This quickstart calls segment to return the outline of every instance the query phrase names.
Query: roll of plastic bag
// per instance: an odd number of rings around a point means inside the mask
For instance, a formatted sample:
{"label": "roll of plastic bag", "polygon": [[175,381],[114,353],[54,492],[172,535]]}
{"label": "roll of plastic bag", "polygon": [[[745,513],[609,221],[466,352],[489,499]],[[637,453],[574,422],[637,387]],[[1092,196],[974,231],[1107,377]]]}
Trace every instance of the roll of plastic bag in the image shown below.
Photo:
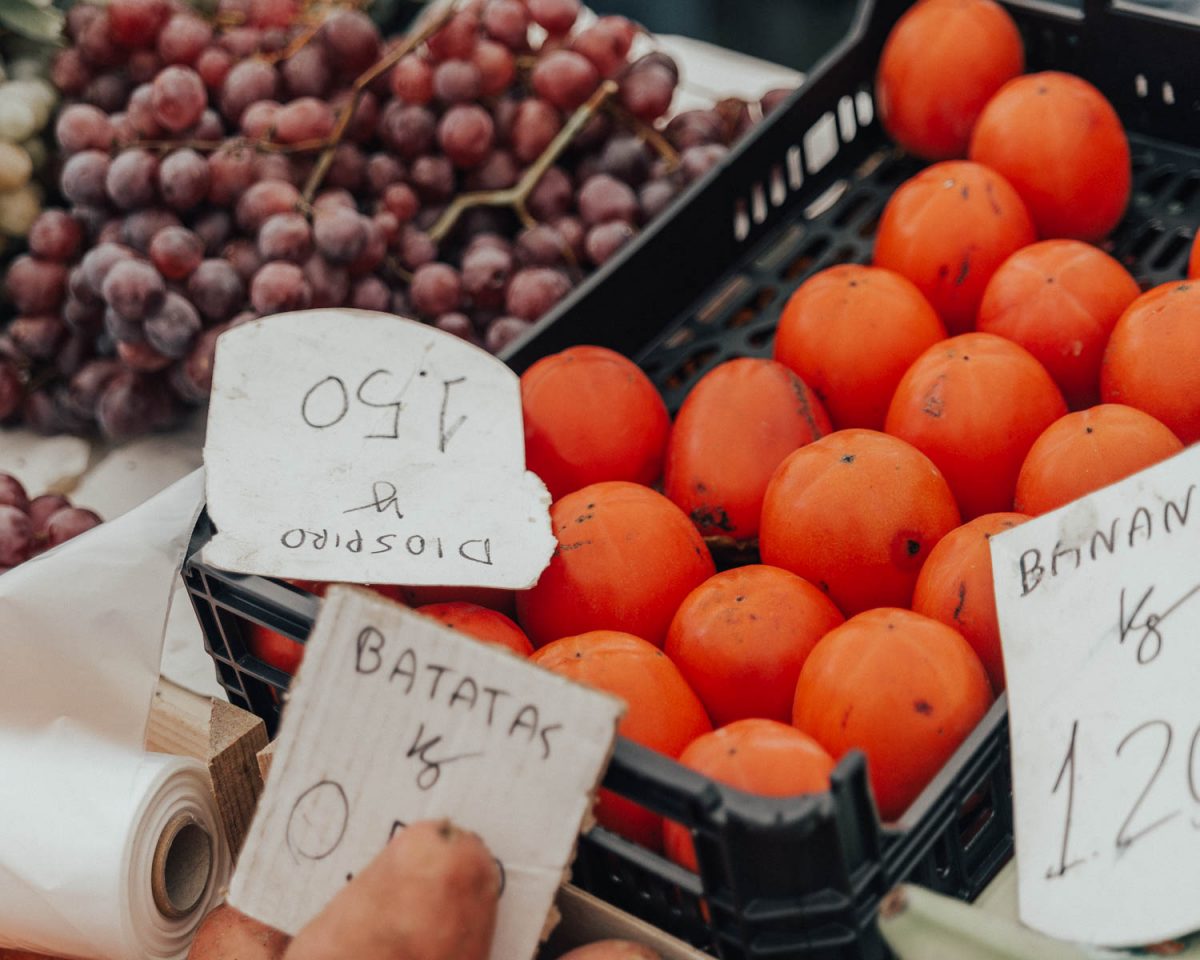
{"label": "roll of plastic bag", "polygon": [[139,753],[107,745],[84,732],[74,731],[67,737],[53,736],[51,745],[0,735],[0,811],[0,845],[6,852],[0,876],[0,943],[57,956],[102,957],[114,960],[165,960],[185,956],[197,925],[221,894],[230,867],[206,770],[195,760],[161,754]]}
{"label": "roll of plastic bag", "polygon": [[184,479],[142,506],[0,576],[0,944],[41,953],[98,960],[176,960],[185,956],[197,925],[223,892],[229,875],[229,857],[206,768],[191,759],[144,752],[144,737],[160,663],[168,603],[204,491],[201,473]]}

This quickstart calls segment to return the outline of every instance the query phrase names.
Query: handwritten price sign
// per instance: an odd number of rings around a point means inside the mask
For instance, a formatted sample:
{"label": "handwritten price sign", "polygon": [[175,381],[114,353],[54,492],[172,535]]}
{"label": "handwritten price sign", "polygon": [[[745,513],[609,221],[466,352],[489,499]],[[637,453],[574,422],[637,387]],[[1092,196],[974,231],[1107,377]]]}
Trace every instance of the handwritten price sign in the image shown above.
{"label": "handwritten price sign", "polygon": [[306,579],[379,583],[467,585],[520,588],[534,584],[555,545],[548,519],[549,495],[538,478],[524,469],[524,438],[518,379],[510,369],[483,351],[430,326],[383,314],[351,310],[314,310],[268,317],[231,330],[221,337],[217,351],[205,454],[208,508],[218,532],[204,550],[205,560],[228,570]]}
{"label": "handwritten price sign", "polygon": [[992,539],[991,548],[1010,704],[1020,914],[1026,924],[1056,937],[1111,946],[1132,946],[1164,940],[1200,928],[1200,695],[1200,448],[1194,446],[1168,461]]}
{"label": "handwritten price sign", "polygon": [[333,586],[324,601],[286,710],[271,773],[231,884],[230,901],[241,910],[293,935],[398,831],[416,820],[445,817],[481,835],[500,864],[504,884],[492,957],[500,960],[532,958],[591,804],[593,791],[610,756],[623,703],[533,666],[505,650],[478,642],[366,591]]}

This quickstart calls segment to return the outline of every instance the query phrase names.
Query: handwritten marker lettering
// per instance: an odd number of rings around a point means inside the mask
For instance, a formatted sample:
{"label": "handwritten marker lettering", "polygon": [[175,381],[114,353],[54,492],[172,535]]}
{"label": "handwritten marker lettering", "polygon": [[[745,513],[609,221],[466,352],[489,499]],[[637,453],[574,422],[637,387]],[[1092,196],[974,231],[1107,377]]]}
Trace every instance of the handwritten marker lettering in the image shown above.
{"label": "handwritten marker lettering", "polygon": [[[541,480],[526,469],[519,379],[513,370],[484,351],[433,327],[380,313],[337,309],[304,311],[258,319],[227,332],[217,346],[205,452],[207,506],[216,532],[201,551],[204,561],[226,570],[293,579],[381,584],[469,586],[524,590],[536,582],[556,547],[549,520],[550,495]],[[261,356],[282,357],[271,378],[261,376]]]}
{"label": "handwritten marker lettering", "polygon": [[1200,675],[1200,530],[1192,510],[1200,475],[1200,445],[1133,476],[991,538],[995,594],[1007,679],[1020,918],[1029,926],[1055,937],[1110,947],[1126,947],[1172,939],[1200,927],[1200,902],[1194,901],[1200,858],[1200,704],[1191,681]]}

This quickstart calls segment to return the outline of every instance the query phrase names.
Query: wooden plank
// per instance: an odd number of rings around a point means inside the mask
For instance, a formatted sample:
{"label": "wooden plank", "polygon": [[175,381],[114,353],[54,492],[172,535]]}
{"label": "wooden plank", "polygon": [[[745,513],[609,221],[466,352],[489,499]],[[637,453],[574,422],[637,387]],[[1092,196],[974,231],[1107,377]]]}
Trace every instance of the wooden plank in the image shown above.
{"label": "wooden plank", "polygon": [[200,696],[162,678],[155,695],[147,730],[146,746],[148,750],[192,757],[205,764],[210,773],[214,795],[231,852],[236,857],[250,824],[263,785],[256,754],[268,744],[265,726],[260,718],[225,702]]}
{"label": "wooden plank", "polygon": [[271,765],[273,761],[276,741],[271,741],[268,745],[258,752],[257,757],[258,767],[263,783],[267,779]]}

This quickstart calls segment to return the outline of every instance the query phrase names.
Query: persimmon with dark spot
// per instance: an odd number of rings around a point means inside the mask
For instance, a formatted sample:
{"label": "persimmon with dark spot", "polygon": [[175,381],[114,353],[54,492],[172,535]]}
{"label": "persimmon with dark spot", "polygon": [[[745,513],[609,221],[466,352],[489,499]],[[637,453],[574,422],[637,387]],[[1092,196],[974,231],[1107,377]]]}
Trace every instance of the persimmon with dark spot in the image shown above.
{"label": "persimmon with dark spot", "polygon": [[536,648],[557,639],[594,630],[616,630],[631,633],[661,648],[672,616],[686,595],[716,571],[706,544],[691,520],[666,497],[647,487],[627,482],[611,481],[588,486],[557,501],[549,511],[557,546],[548,566],[534,587],[517,595],[517,618]]}
{"label": "persimmon with dark spot", "polygon": [[908,606],[921,565],[935,543],[961,520],[948,483],[931,460],[907,442],[876,431],[856,429],[835,432],[791,454],[776,471],[765,493],[759,549],[764,563],[786,569],[823,589],[846,616],[877,606]]}
{"label": "persimmon with dark spot", "polygon": [[[530,662],[587,686],[613,694],[625,702],[627,709],[617,728],[619,734],[643,746],[675,759],[690,742],[713,728],[703,706],[678,669],[661,650],[637,636],[617,631],[601,630],[561,638],[535,651]],[[603,826],[656,851],[662,847],[662,819],[656,814],[608,790],[600,790],[596,811],[597,819]]]}
{"label": "persimmon with dark spot", "polygon": [[980,516],[946,534],[934,547],[921,570],[913,596],[912,609],[958,630],[982,661],[995,691],[1005,690],[1005,675],[996,609],[989,542],[991,537],[1031,519],[1024,513],[1000,512]]}
{"label": "persimmon with dark spot", "polygon": [[987,282],[1005,258],[1037,239],[1033,223],[1020,196],[1000,174],[980,164],[963,161],[948,161],[931,165],[898,187],[886,204],[877,232],[873,264],[895,271],[911,280],[933,306],[952,335],[972,329]]}
{"label": "persimmon with dark spot", "polygon": [[718,573],[693,590],[683,601],[672,620],[663,649],[671,657],[701,699],[714,722],[721,725],[752,716],[788,722],[796,680],[806,657],[823,635],[845,620],[833,602],[813,584],[785,570],[765,565],[751,564]]}
{"label": "persimmon with dark spot", "polygon": [[962,635],[949,626],[909,610],[879,607],[859,614],[825,636],[810,655],[800,675],[795,694],[792,723],[823,746],[836,761],[852,748],[865,753],[871,786],[881,817],[889,822],[901,816],[980,721],[994,700],[985,667]]}
{"label": "persimmon with dark spot", "polygon": [[668,443],[664,479],[664,493],[691,518],[703,535],[745,541],[757,537],[763,496],[772,473],[781,461],[794,450],[830,432],[831,424],[820,401],[797,375],[782,364],[768,359],[739,358],[718,365],[695,384],[679,411]]}
{"label": "persimmon with dark spot", "polygon": [[885,426],[888,433],[901,438],[926,454],[941,470],[965,519],[1011,509],[1018,471],[1025,456],[1041,431],[1067,412],[1063,396],[1046,371],[1031,354],[1018,344],[986,332],[959,335],[932,347],[916,360],[899,384],[891,402]]}
{"label": "persimmon with dark spot", "polygon": [[820,271],[802,284],[784,306],[774,340],[774,358],[792,369],[819,396],[835,428],[882,429],[891,395],[909,365],[926,349],[946,337],[946,330],[934,309],[911,281],[887,269],[846,263]]}
{"label": "persimmon with dark spot", "polygon": [[1028,451],[1017,479],[1014,502],[1015,509],[1034,516],[1048,512],[1153,465],[1183,450],[1183,445],[1171,430],[1149,414],[1123,404],[1104,404],[1064,416],[1047,427]]}
{"label": "persimmon with dark spot", "polygon": [[592,483],[616,480],[652,485],[660,476],[671,422],[664,401],[644,372],[626,357],[604,347],[577,346],[538,360],[521,375],[521,396],[524,419],[527,467],[541,478],[555,500]]}
{"label": "persimmon with dark spot", "polygon": [[[764,797],[791,797],[827,791],[835,762],[826,750],[810,736],[785,723],[773,720],[752,718],[739,720],[699,736],[689,744],[678,758],[682,765],[725,785]],[[671,860],[692,871],[698,868],[692,837],[681,824],[666,820],[664,828],[664,851]]]}

